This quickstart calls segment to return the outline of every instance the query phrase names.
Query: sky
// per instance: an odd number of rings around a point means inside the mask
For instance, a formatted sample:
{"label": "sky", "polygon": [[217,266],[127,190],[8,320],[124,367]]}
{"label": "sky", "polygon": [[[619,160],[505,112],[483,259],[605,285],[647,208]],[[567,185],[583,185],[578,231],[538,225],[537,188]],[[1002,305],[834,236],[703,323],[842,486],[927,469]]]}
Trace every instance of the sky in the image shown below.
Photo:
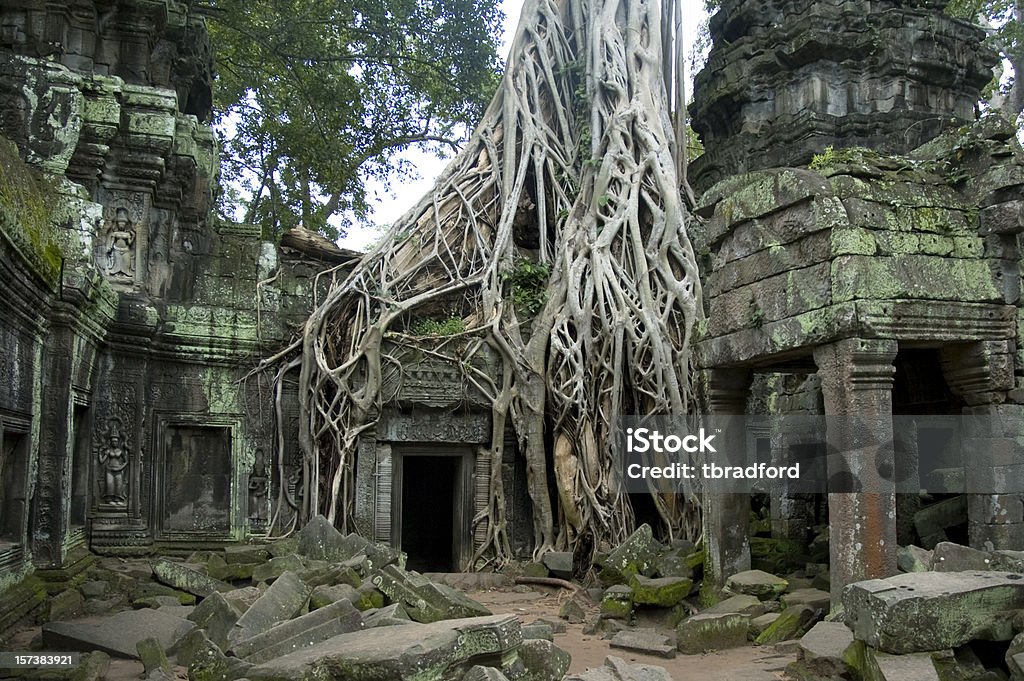
{"label": "sky", "polygon": [[[411,162],[417,177],[392,181],[390,191],[384,189],[381,184],[371,181],[366,184],[375,205],[371,217],[373,228],[354,226],[338,243],[344,248],[363,251],[379,236],[382,230],[408,210],[432,188],[435,179],[445,167],[447,161],[433,154],[416,149],[411,149],[403,153],[403,157]],[[506,61],[524,0],[502,0],[502,9],[505,15],[503,30],[503,40],[500,49],[502,56]],[[683,7],[683,20],[687,55],[696,28],[703,16],[703,0],[685,0]]]}

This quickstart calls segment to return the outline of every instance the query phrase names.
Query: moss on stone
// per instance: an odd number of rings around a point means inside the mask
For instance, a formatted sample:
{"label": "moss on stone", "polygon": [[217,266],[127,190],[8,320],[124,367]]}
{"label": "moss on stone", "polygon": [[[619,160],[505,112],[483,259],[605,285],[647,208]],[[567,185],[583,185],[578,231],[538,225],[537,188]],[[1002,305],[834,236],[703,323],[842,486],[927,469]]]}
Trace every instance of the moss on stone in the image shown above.
{"label": "moss on stone", "polygon": [[58,195],[56,187],[43,175],[22,161],[15,143],[0,135],[0,208],[6,212],[6,220],[0,218],[0,231],[4,231],[23,255],[50,284],[55,283],[59,275],[63,255],[54,235],[55,199]]}

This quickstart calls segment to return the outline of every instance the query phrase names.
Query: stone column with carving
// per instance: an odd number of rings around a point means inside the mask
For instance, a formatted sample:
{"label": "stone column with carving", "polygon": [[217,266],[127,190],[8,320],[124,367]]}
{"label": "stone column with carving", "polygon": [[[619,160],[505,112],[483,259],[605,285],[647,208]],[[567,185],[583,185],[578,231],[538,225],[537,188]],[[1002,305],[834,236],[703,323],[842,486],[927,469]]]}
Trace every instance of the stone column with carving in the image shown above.
{"label": "stone column with carving", "polygon": [[829,502],[831,591],[833,607],[840,602],[842,591],[847,584],[867,579],[888,577],[896,573],[897,544],[892,415],[892,389],[895,371],[896,340],[849,338],[815,349],[814,355],[822,385],[829,455]]}
{"label": "stone column with carving", "polygon": [[[706,550],[704,584],[705,588],[720,589],[728,577],[736,573],[750,569],[749,525],[750,495],[745,493],[721,493],[707,487],[707,482],[702,496],[704,533]],[[751,381],[751,372],[745,369],[712,369],[701,372],[705,407],[711,416],[740,416],[744,414]],[[746,435],[740,427],[724,428],[719,440],[718,452],[743,452],[746,447]]]}
{"label": "stone column with carving", "polygon": [[966,402],[963,412],[966,417],[961,442],[968,502],[969,543],[976,548],[1019,549],[1024,542],[1024,449],[1017,440],[1024,417],[1024,405],[1005,402],[1014,385],[1014,344],[1009,341],[991,341],[944,348],[941,355],[943,373],[952,391]]}

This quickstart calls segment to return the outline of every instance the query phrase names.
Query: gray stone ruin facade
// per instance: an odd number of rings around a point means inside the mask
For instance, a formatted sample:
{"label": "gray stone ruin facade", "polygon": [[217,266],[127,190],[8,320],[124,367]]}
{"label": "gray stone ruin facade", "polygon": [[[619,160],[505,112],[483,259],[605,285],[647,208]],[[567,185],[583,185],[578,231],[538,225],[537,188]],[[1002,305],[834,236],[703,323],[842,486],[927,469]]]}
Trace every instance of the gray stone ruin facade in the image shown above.
{"label": "gray stone ruin facade", "polygon": [[[1024,230],[1022,157],[1013,126],[993,115],[975,122],[974,105],[994,63],[977,28],[942,14],[942,3],[727,2],[711,24],[716,43],[695,91],[694,128],[703,134],[708,151],[695,165],[704,227],[706,322],[696,346],[707,410],[712,413],[817,414],[826,416],[828,432],[816,434],[842,455],[843,469],[869,483],[871,494],[830,487],[826,504],[772,485],[768,537],[789,546],[807,547],[813,525],[828,523],[833,604],[848,583],[896,574],[897,545],[942,540],[943,527],[964,526],[963,542],[979,548],[1020,549],[1024,544],[1024,458],[1015,429],[1024,417],[1019,235]],[[895,478],[919,481],[918,454],[925,451],[924,433],[893,428],[893,413],[988,417],[991,429],[964,435],[958,474],[962,491],[965,464],[979,494],[931,487],[939,501],[929,514],[915,494],[897,494]],[[704,502],[709,576],[716,584],[751,565],[750,495],[708,495]],[[807,433],[769,432],[772,457],[785,457]],[[844,424],[843,417],[857,418],[856,428]]]}

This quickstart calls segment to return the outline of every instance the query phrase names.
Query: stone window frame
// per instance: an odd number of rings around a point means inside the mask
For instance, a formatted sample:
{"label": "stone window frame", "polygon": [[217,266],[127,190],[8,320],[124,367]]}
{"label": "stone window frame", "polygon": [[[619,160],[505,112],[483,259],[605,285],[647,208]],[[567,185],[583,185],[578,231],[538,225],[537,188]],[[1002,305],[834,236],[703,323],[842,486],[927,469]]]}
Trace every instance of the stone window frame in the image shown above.
{"label": "stone window frame", "polygon": [[[21,438],[18,448],[24,457],[24,468],[22,475],[21,488],[25,494],[19,525],[22,533],[16,542],[0,538],[0,570],[21,561],[25,551],[25,543],[28,539],[28,526],[30,521],[32,498],[31,490],[32,486],[32,419],[27,416],[17,415],[7,411],[0,411],[0,448],[8,432],[14,434]],[[0,476],[4,474],[0,466]],[[4,482],[0,477],[0,484]]]}

